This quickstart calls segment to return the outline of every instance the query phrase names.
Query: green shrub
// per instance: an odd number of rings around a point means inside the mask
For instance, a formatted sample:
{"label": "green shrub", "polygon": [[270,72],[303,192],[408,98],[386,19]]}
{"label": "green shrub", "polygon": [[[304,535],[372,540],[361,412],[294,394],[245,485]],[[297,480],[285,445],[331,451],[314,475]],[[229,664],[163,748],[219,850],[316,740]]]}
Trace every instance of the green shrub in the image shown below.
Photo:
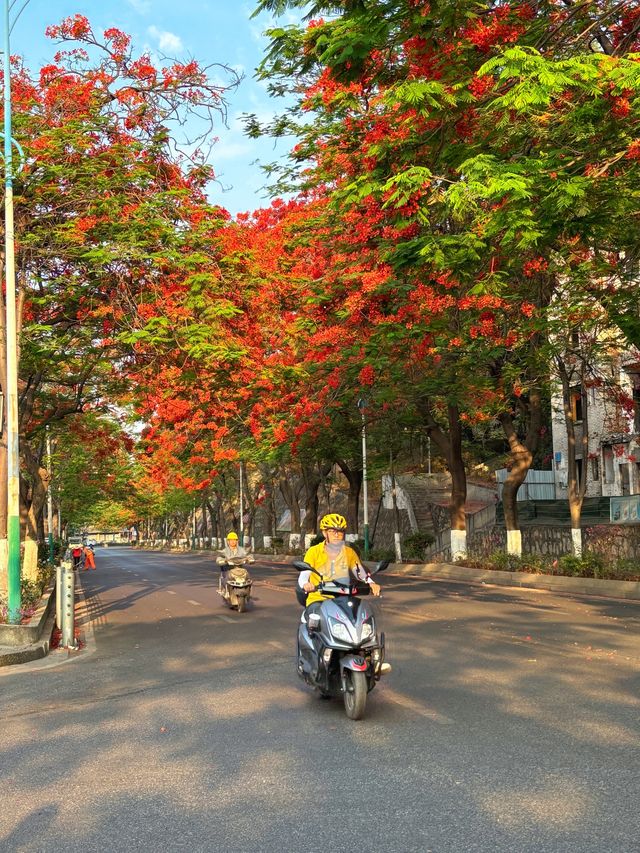
{"label": "green shrub", "polygon": [[614,566],[610,568],[605,576],[609,579],[640,582],[640,567],[637,560],[630,558],[622,558],[617,560]]}
{"label": "green shrub", "polygon": [[396,558],[395,551],[391,549],[379,548],[375,548],[370,551],[369,559],[374,562],[379,562],[383,560],[388,560],[394,563]]}
{"label": "green shrub", "polygon": [[431,534],[427,532],[416,532],[405,539],[402,544],[403,557],[407,559],[416,559],[423,561],[426,557],[426,549],[435,542],[435,537]]}
{"label": "green shrub", "polygon": [[[49,545],[48,540],[38,543],[38,564],[48,564],[49,558]],[[63,543],[58,539],[53,539],[53,553],[54,563],[58,562],[63,553],[64,549]]]}
{"label": "green shrub", "polygon": [[564,555],[558,561],[558,567],[561,574],[576,577],[590,577],[601,578],[610,576],[600,555],[591,553],[585,553],[581,558],[574,555]]}

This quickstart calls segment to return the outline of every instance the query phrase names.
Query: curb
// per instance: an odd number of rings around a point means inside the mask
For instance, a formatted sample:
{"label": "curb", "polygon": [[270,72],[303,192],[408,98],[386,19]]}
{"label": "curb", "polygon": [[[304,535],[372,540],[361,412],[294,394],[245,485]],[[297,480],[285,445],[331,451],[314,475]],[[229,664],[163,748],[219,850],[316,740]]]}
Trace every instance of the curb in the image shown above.
{"label": "curb", "polygon": [[557,592],[634,600],[640,600],[640,582],[551,575],[476,569],[449,564],[425,564],[421,565],[401,564],[390,564],[390,568],[394,574],[415,576],[446,580],[464,581],[482,584],[492,584],[518,588],[541,589]]}
{"label": "curb", "polygon": [[55,608],[49,614],[44,624],[41,639],[26,646],[14,648],[8,651],[0,652],[0,667],[10,666],[25,663],[46,657],[49,652],[51,637],[55,623]]}

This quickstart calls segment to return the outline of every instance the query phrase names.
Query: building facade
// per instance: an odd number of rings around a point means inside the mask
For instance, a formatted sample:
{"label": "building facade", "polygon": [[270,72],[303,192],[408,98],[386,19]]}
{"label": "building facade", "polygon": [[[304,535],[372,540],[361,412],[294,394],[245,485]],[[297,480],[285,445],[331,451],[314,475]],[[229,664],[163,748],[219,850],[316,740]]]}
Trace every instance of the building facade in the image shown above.
{"label": "building facade", "polygon": [[[589,387],[574,386],[571,390],[570,407],[575,430],[577,475],[579,479],[586,477],[586,497],[608,497],[640,494],[640,361],[622,357],[612,361],[605,381],[591,382]],[[552,421],[553,465],[556,499],[568,497],[568,440],[561,389],[557,387],[552,395]],[[585,407],[588,407],[588,451],[583,459],[582,441],[585,418]]]}

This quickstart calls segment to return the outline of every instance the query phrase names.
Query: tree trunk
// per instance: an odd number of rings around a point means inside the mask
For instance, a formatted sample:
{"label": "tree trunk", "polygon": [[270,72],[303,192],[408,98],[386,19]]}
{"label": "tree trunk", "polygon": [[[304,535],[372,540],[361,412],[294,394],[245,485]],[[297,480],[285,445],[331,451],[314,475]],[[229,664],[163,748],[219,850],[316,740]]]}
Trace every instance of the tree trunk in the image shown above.
{"label": "tree trunk", "polygon": [[466,474],[462,454],[462,427],[457,406],[449,405],[447,410],[448,432],[445,432],[434,418],[428,398],[422,398],[418,403],[418,409],[422,416],[429,437],[433,439],[445,459],[451,476],[452,484],[449,512],[451,532],[451,549],[452,559],[461,559],[467,556],[466,527]]}
{"label": "tree trunk", "polygon": [[[584,388],[584,371],[581,369],[577,378],[561,358],[556,358],[556,364],[562,387],[563,407],[567,440],[567,454],[568,500],[570,512],[572,541],[574,557],[582,558],[582,553],[581,513],[586,491],[588,450],[588,398]],[[582,477],[578,480],[577,461],[577,439],[573,413],[571,403],[571,385],[574,378],[579,382],[582,406],[582,432],[580,442],[583,466]]]}
{"label": "tree trunk", "polygon": [[302,470],[305,493],[305,517],[303,523],[302,533],[311,535],[316,532],[319,512],[319,496],[318,491],[321,484],[331,469],[331,464],[325,464],[315,463],[311,465],[307,464],[302,466]]}
{"label": "tree trunk", "polygon": [[286,505],[290,512],[291,524],[290,522],[291,533],[295,534],[299,533],[301,526],[301,516],[297,493],[286,469],[282,466],[280,469],[279,484],[279,488]]}
{"label": "tree trunk", "polygon": [[541,422],[541,395],[538,389],[531,389],[526,406],[529,419],[526,437],[522,440],[518,437],[511,413],[503,413],[499,418],[510,448],[512,463],[503,487],[502,497],[507,537],[507,553],[518,556],[522,555],[521,533],[518,520],[517,495],[520,487],[525,480],[533,460],[533,455],[537,447]]}
{"label": "tree trunk", "polygon": [[466,558],[467,554],[466,515],[465,507],[467,494],[466,475],[462,453],[462,425],[460,419],[458,407],[454,405],[448,405],[449,443],[448,465],[452,480],[450,511],[451,523],[451,551],[453,560]]}
{"label": "tree trunk", "polygon": [[359,513],[360,495],[362,487],[363,477],[363,473],[361,468],[351,468],[345,460],[337,460],[338,466],[348,481],[349,487],[347,506],[347,520],[348,530],[357,533],[359,529]]}
{"label": "tree trunk", "polygon": [[32,582],[36,582],[38,574],[38,534],[39,524],[46,501],[47,492],[50,476],[49,471],[40,465],[38,459],[29,444],[23,440],[22,445],[22,454],[31,484],[29,505],[27,510],[24,540],[24,555],[22,573],[23,578]]}

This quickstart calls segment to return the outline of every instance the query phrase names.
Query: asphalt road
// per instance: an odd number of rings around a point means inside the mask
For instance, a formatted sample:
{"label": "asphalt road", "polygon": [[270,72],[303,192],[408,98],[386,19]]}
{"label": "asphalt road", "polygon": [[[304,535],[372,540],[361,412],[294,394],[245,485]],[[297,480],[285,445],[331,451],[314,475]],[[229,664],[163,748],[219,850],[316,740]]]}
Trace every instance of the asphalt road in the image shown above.
{"label": "asphalt road", "polygon": [[255,602],[245,615],[228,610],[216,593],[211,556],[151,553],[115,549],[97,550],[97,571],[81,574],[91,624],[85,649],[74,655],[57,651],[41,662],[10,668],[0,674],[0,851],[228,851],[232,853],[313,853],[357,851],[524,853],[629,853],[640,850],[640,604],[391,576],[385,577],[382,604],[393,672],[370,696],[364,721],[348,721],[339,701],[321,702],[296,678],[293,651],[299,612],[292,590],[296,575],[284,566],[256,566]]}

